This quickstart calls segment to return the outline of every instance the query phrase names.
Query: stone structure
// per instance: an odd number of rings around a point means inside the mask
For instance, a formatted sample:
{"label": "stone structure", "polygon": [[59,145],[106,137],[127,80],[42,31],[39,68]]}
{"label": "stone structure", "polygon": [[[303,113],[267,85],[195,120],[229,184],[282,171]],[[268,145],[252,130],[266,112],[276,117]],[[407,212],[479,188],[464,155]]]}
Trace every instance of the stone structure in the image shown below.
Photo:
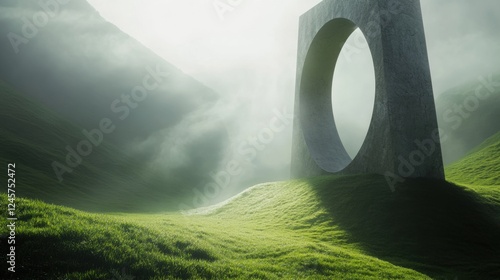
{"label": "stone structure", "polygon": [[[420,5],[418,0],[325,0],[300,17],[295,106],[292,159],[292,177],[303,177],[335,173],[349,174],[360,173],[379,173],[400,178],[407,177],[419,177],[444,178],[441,149]],[[349,157],[338,135],[331,106],[331,92],[334,69],[340,52],[346,40],[358,26],[366,37],[373,59],[376,83],[375,101],[371,123],[362,147],[354,159]]]}

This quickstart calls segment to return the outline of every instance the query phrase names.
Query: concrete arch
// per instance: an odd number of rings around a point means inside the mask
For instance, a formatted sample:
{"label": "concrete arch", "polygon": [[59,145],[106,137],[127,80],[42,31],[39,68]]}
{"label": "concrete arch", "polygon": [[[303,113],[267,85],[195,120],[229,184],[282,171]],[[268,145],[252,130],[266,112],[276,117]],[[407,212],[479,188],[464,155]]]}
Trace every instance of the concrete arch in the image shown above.
{"label": "concrete arch", "polygon": [[[403,177],[421,177],[444,178],[441,150],[424,32],[419,0],[404,1],[390,0],[353,0],[349,1],[333,0],[325,0],[300,17],[299,41],[295,101],[295,114],[292,157],[292,177],[301,177],[335,173],[367,173],[392,174]],[[354,159],[350,159],[339,137],[333,118],[331,102],[331,88],[334,68],[343,45],[356,26],[360,28],[366,38],[372,55],[376,82],[375,100],[371,123],[363,145]]]}

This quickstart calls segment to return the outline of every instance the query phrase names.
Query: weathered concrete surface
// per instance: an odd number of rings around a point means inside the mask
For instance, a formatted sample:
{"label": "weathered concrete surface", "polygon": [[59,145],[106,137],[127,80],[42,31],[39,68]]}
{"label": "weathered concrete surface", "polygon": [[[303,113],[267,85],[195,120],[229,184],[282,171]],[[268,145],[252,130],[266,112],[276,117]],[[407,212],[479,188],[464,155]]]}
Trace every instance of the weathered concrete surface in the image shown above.
{"label": "weathered concrete surface", "polygon": [[[391,176],[444,178],[441,150],[423,25],[419,0],[325,0],[300,17],[300,22],[295,103],[295,115],[292,157],[292,177],[303,177],[334,173],[377,173]],[[371,123],[363,145],[355,158],[351,160],[340,139],[336,128],[331,105],[331,90],[333,74],[337,59],[344,43],[357,26],[361,29],[367,40],[373,59],[376,82],[375,102]]]}

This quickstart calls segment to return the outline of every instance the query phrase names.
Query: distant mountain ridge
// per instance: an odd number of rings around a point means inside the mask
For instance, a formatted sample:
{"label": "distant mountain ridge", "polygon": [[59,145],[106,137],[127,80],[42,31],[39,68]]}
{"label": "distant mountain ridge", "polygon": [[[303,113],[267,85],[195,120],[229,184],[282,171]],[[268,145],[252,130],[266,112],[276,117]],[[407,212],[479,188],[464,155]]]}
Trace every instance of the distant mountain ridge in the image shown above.
{"label": "distant mountain ridge", "polygon": [[[122,129],[113,134],[114,141],[123,142],[123,138],[140,135],[146,137],[158,130],[175,124],[185,115],[199,108],[200,104],[216,102],[217,94],[160,57],[112,24],[104,20],[95,9],[84,0],[73,0],[64,5],[60,4],[54,17],[50,17],[38,1],[17,1],[7,0],[0,4],[1,8],[9,7],[10,15],[0,14],[0,34],[16,34],[21,37],[31,29],[36,30],[28,42],[20,45],[17,55],[8,36],[1,36],[0,41],[0,78],[30,97],[41,102],[64,117],[84,127],[93,127],[104,117],[113,114],[111,105],[117,98],[123,106],[126,95],[130,95],[134,88],[142,85],[147,76],[154,72],[168,73],[170,77],[163,79],[147,98],[141,102],[141,109],[136,110],[124,123],[129,131]],[[40,14],[49,18],[45,25],[37,27],[36,21]]]}
{"label": "distant mountain ridge", "polygon": [[487,139],[500,131],[500,97],[500,73],[489,76],[481,76],[476,80],[467,82],[443,93],[436,99],[436,108],[438,116],[438,121],[442,134],[446,136],[442,141],[443,158],[446,165],[461,159],[473,149]]}
{"label": "distant mountain ridge", "polygon": [[[94,211],[125,211],[163,209],[174,209],[188,189],[182,189],[182,184],[174,185],[170,177],[139,163],[105,139],[86,156],[81,155],[80,164],[71,167],[67,164],[69,152],[67,148],[78,149],[74,144],[86,140],[79,127],[67,121],[43,106],[22,96],[0,79],[0,98],[2,102],[0,107],[0,164],[5,167],[9,163],[15,163],[18,174],[17,188],[18,196],[40,199],[49,202]],[[71,170],[62,174],[59,181],[54,166],[55,162]]]}
{"label": "distant mountain ridge", "polygon": [[[6,0],[0,2],[0,34],[6,34],[0,38],[0,78],[15,89],[9,89],[45,106],[59,117],[42,117],[40,123],[33,114],[23,110],[11,109],[8,118],[16,119],[18,114],[24,114],[30,118],[28,122],[17,123],[8,136],[15,150],[8,153],[19,155],[10,159],[21,161],[30,156],[23,154],[23,150],[32,152],[37,149],[54,149],[40,157],[40,164],[31,164],[34,173],[47,170],[51,162],[69,153],[65,146],[77,151],[79,144],[87,138],[82,131],[94,132],[104,124],[103,128],[113,132],[104,134],[106,143],[96,148],[97,153],[112,153],[112,157],[103,157],[91,165],[104,173],[92,173],[96,181],[99,174],[110,179],[106,174],[124,174],[131,170],[153,168],[163,185],[163,194],[186,192],[210,179],[208,174],[217,168],[224,155],[224,145],[228,140],[225,122],[214,109],[219,99],[218,94],[166,61],[106,20],[85,0],[24,1]],[[25,143],[31,147],[23,146],[23,139],[38,140],[44,139],[43,133],[35,128],[39,125],[46,128],[47,137],[56,137],[58,145],[53,145],[53,139],[43,142]],[[71,131],[57,126],[65,121],[78,128]],[[123,161],[133,163],[136,167],[119,168]],[[63,177],[70,177],[86,168],[80,167],[74,173],[66,172]],[[23,106],[25,100],[17,99],[13,106]],[[35,129],[39,139],[33,139],[28,136]],[[0,110],[10,108],[6,101],[1,103]],[[60,181],[52,170],[50,180]],[[112,160],[116,157],[117,165],[113,167]],[[157,192],[142,196],[154,197]],[[38,108],[26,106],[38,113]],[[63,159],[59,168],[64,171]],[[111,147],[120,153],[110,152]],[[204,128],[193,131],[193,127]]]}

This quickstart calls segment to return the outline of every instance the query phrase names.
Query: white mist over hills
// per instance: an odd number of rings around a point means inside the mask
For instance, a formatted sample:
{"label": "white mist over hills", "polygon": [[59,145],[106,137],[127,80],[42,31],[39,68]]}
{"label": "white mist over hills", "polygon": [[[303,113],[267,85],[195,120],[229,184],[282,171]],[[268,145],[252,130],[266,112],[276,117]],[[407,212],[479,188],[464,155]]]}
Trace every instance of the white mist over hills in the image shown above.
{"label": "white mist over hills", "polygon": [[[8,36],[3,36],[0,42],[1,58],[0,77],[32,97],[43,100],[65,116],[89,129],[95,127],[96,122],[112,113],[110,105],[142,80],[148,67],[154,67],[158,63],[172,73],[170,83],[158,89],[156,97],[146,100],[121,127],[112,137],[139,159],[176,177],[168,183],[190,188],[202,188],[214,182],[228,186],[226,196],[259,182],[287,179],[289,170],[292,123],[290,117],[294,97],[298,20],[299,16],[321,1],[316,0],[300,1],[223,1],[176,0],[166,1],[73,0],[60,5],[55,17],[47,15],[47,21],[28,42],[19,45],[20,53],[14,54]],[[500,58],[500,39],[498,35],[500,4],[496,0],[442,2],[421,0],[435,94],[469,80],[499,72]],[[335,75],[339,81],[335,86],[334,100],[339,129],[347,149],[353,154],[362,142],[370,117],[373,100],[373,70],[366,66],[370,59],[369,50],[360,43],[354,56],[341,56]],[[38,1],[20,1],[6,0],[0,4],[0,34],[21,33],[26,19],[33,21],[36,14],[42,10]],[[61,3],[66,1],[47,0],[43,3]]]}
{"label": "white mist over hills", "polygon": [[[229,1],[235,5],[223,4],[227,1],[142,1],[139,5],[133,1],[111,1],[89,0],[102,16],[153,50],[158,54],[219,93],[227,105],[221,106],[230,113],[237,103],[238,113],[233,115],[238,121],[238,128],[227,126],[232,143],[240,143],[265,128],[267,122],[272,116],[273,108],[292,108],[294,89],[298,17],[320,1],[316,0],[302,1]],[[435,95],[468,80],[475,80],[480,76],[498,72],[500,63],[500,38],[496,29],[500,22],[497,16],[500,11],[500,3],[494,0],[470,1],[441,1],[421,0]],[[362,143],[371,116],[373,100],[373,70],[366,66],[370,56],[368,49],[361,44],[351,43],[358,49],[355,56],[342,56],[335,74],[339,80],[334,96],[337,119],[341,136],[352,156]],[[270,163],[267,168],[276,169],[279,179],[286,175],[286,167],[289,159],[291,126],[277,136],[257,158],[262,163]]]}

